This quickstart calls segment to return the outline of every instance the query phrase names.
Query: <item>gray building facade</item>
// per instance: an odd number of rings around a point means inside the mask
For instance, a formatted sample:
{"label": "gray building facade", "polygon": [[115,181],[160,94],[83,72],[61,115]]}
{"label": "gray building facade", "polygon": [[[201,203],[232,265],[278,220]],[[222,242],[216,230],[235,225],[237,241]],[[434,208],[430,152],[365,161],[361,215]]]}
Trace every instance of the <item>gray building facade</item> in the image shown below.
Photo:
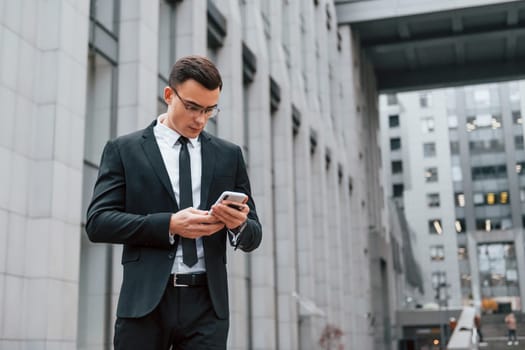
{"label": "gray building facade", "polygon": [[120,246],[90,244],[83,231],[86,209],[96,177],[102,148],[108,139],[145,127],[165,108],[159,96],[172,62],[186,54],[205,54],[217,63],[223,75],[224,87],[220,101],[221,115],[208,126],[209,131],[243,146],[264,235],[261,247],[248,256],[231,251],[228,258],[231,314],[229,349],[314,349],[341,344],[350,349],[389,349],[395,340],[394,330],[398,287],[388,289],[403,273],[395,269],[389,234],[384,225],[385,211],[380,174],[381,167],[377,97],[372,68],[365,58],[349,25],[338,27],[333,1],[183,0],[82,0],[18,1],[4,0],[0,2],[0,187],[0,349],[110,349],[115,310],[121,279]]}

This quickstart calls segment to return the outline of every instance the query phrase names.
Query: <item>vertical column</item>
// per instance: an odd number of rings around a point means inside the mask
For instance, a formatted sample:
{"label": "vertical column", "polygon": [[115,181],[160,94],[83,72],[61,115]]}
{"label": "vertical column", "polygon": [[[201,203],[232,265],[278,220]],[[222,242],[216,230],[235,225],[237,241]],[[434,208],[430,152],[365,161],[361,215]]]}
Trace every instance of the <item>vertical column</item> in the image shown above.
{"label": "vertical column", "polygon": [[[159,50],[158,46],[159,14],[160,0],[139,0],[135,1],[121,1],[119,29],[118,95],[117,120],[117,135],[122,135],[146,127],[157,117],[158,57]],[[112,246],[112,254],[113,264],[111,285],[112,291],[111,301],[112,305],[110,314],[112,319],[111,325],[114,325],[117,304],[122,278],[121,256],[122,246]],[[109,339],[113,339],[113,327],[111,327]]]}
{"label": "vertical column", "polygon": [[[288,2],[289,10],[283,13],[288,14],[282,24],[288,26],[290,63],[289,71],[290,77],[290,97],[291,101],[301,113],[299,129],[293,140],[293,151],[291,164],[294,168],[293,182],[294,200],[294,221],[296,273],[295,300],[297,307],[297,349],[312,350],[317,347],[318,338],[314,325],[314,321],[319,315],[319,309],[314,306],[314,290],[315,286],[314,279],[314,261],[312,193],[309,189],[313,186],[311,172],[310,137],[309,118],[310,114],[303,73],[306,69],[305,53],[308,49],[306,40],[307,34],[303,32],[301,17],[304,22],[304,12],[303,7],[310,6],[312,2],[304,2],[298,0]],[[310,27],[305,25],[305,30]]]}
{"label": "vertical column", "polygon": [[5,262],[0,264],[0,340],[0,348],[15,348],[28,346],[75,349],[78,285],[83,139],[89,6],[88,0],[75,2],[54,0],[46,2],[1,2],[0,14],[0,99],[2,106],[2,135],[0,143],[0,160],[4,166],[0,204],[0,256],[5,257]]}
{"label": "vertical column", "polygon": [[118,109],[117,135],[125,134],[147,126],[157,117],[158,65],[158,55],[159,1],[139,0],[135,1],[121,1],[121,8],[119,40]]}
{"label": "vertical column", "polygon": [[176,23],[176,43],[175,54],[176,58],[191,54],[206,55],[207,51],[207,9],[206,0],[193,0],[189,1],[183,1],[177,6]]}
{"label": "vertical column", "polygon": [[[235,0],[215,0],[217,7],[227,19],[227,34],[224,41],[224,45],[217,51],[216,63],[219,67],[223,81],[223,87],[219,103],[221,111],[217,120],[218,136],[231,141],[239,145],[243,145],[244,137],[243,94],[242,25],[240,15],[239,2]],[[230,330],[228,340],[228,349],[236,349],[241,350],[249,348],[251,339],[248,339],[250,322],[247,318],[250,313],[246,309],[250,307],[247,285],[247,260],[251,258],[251,254],[256,254],[258,250],[248,255],[239,251],[235,252],[231,248],[228,252],[228,270],[230,302]],[[259,197],[255,196],[257,206],[259,206]],[[263,232],[266,233],[266,227],[263,226]]]}
{"label": "vertical column", "polygon": [[297,349],[297,304],[293,294],[296,290],[295,249],[296,243],[293,236],[294,222],[289,219],[294,217],[293,175],[292,142],[292,122],[291,95],[286,58],[283,48],[283,20],[282,15],[284,6],[282,2],[271,2],[270,7],[271,31],[270,49],[271,59],[271,76],[276,80],[280,87],[281,97],[279,108],[273,115],[272,141],[273,145],[274,189],[275,204],[274,209],[276,249],[277,283],[278,349]]}
{"label": "vertical column", "polygon": [[252,304],[252,319],[253,349],[277,349],[276,318],[274,242],[272,190],[271,155],[271,146],[269,140],[271,141],[269,69],[268,49],[258,0],[245,0],[245,19],[244,36],[246,41],[257,57],[257,72],[248,92],[249,109],[249,149],[258,151],[250,153],[250,177],[252,185],[252,192],[257,201],[257,208],[263,229],[263,239],[261,245],[250,257],[251,261],[252,292],[251,296]]}

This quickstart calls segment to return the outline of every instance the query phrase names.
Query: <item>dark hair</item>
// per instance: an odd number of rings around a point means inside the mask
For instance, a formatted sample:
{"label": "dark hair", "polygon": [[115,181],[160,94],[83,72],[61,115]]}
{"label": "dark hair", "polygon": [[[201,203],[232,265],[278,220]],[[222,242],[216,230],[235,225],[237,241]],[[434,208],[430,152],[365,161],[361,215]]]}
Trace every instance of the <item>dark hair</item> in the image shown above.
{"label": "dark hair", "polygon": [[214,63],[204,56],[192,55],[183,57],[176,61],[171,70],[169,78],[169,84],[171,87],[175,87],[179,84],[183,83],[187,80],[192,79],[199,83],[209,90],[222,89],[222,81],[220,73]]}

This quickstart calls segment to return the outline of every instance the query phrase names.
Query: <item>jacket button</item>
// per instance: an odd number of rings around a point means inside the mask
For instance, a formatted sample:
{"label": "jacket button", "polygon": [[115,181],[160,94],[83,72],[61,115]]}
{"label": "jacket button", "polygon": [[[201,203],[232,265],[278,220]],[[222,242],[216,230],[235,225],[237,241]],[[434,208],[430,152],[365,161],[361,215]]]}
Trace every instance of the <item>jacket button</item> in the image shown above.
{"label": "jacket button", "polygon": [[168,256],[169,259],[174,259],[175,255],[174,253],[169,253]]}

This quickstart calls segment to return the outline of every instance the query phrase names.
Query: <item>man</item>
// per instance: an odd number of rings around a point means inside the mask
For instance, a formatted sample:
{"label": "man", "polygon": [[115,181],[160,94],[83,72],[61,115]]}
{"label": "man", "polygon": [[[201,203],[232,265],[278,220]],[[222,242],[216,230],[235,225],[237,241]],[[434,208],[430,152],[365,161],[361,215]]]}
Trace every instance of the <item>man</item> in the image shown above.
{"label": "man", "polygon": [[[261,241],[262,234],[251,193],[249,180],[240,147],[202,131],[208,120],[218,114],[218,101],[222,85],[220,73],[212,62],[201,56],[188,56],[177,61],[170,72],[169,86],[164,89],[164,99],[168,106],[166,113],[161,115],[146,129],[109,141],[104,149],[92,201],[88,209],[86,231],[91,241],[123,244],[122,262],[124,274],[117,310],[114,343],[115,349],[193,349],[225,349],[229,324],[229,315],[226,264],[226,239],[237,248],[247,252],[257,248]],[[214,204],[224,190],[242,192],[248,195],[248,200],[240,205],[227,200]]]}
{"label": "man", "polygon": [[516,334],[516,326],[517,322],[515,316],[513,312],[508,313],[505,318],[505,323],[507,327],[508,333],[508,340],[507,345],[519,345]]}

